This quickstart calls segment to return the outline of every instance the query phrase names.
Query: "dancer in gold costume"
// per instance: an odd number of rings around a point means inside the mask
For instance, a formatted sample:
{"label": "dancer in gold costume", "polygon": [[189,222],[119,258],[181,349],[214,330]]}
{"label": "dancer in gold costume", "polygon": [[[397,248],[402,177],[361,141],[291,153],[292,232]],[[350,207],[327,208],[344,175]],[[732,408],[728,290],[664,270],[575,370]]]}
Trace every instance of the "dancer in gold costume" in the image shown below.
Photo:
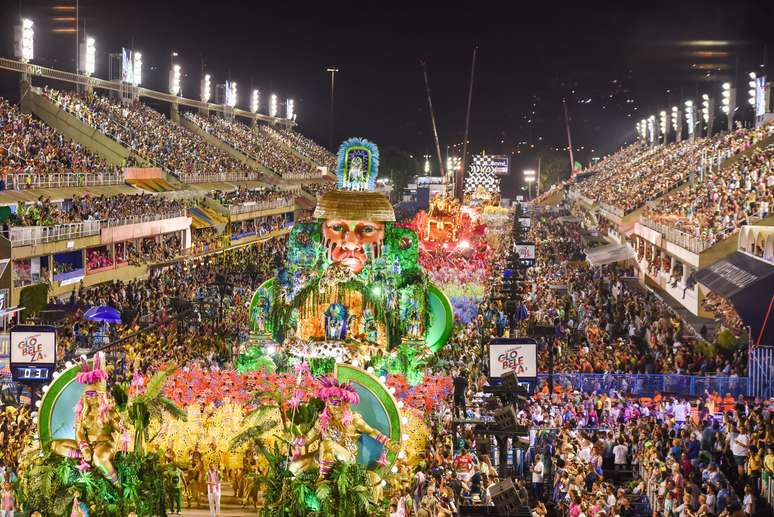
{"label": "dancer in gold costume", "polygon": [[65,457],[82,459],[80,468],[87,469],[93,464],[97,466],[107,478],[117,485],[119,480],[112,463],[115,450],[115,441],[112,434],[122,428],[121,422],[113,401],[106,391],[107,372],[103,369],[104,355],[100,353],[94,357],[92,368],[88,363],[85,356],[81,356],[82,366],[76,377],[77,382],[85,386],[85,390],[74,410],[76,439],[59,439],[53,441],[51,447],[54,452]]}
{"label": "dancer in gold costume", "polygon": [[[318,391],[317,396],[326,403],[325,408],[315,424],[306,435],[295,438],[293,442],[294,448],[293,461],[290,468],[294,474],[318,468],[322,478],[328,474],[337,460],[342,462],[353,463],[357,460],[358,442],[361,434],[367,434],[384,446],[379,462],[386,465],[386,449],[394,450],[394,446],[387,436],[369,426],[360,414],[351,410],[350,405],[359,403],[359,396],[350,383],[341,384],[333,377],[321,378],[322,387]],[[302,454],[304,448],[308,448],[311,444],[317,444],[317,449],[310,453]]]}

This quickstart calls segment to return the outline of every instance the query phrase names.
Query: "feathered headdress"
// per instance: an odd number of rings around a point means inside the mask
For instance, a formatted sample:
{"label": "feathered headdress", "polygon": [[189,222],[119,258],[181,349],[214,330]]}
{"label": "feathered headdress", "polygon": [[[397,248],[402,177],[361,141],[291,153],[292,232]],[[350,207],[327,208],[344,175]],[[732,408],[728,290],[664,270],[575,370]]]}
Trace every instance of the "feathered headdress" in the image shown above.
{"label": "feathered headdress", "polygon": [[330,376],[326,376],[319,379],[321,385],[316,394],[318,398],[325,402],[330,399],[336,399],[346,401],[352,404],[357,404],[361,401],[359,395],[350,382],[341,383],[334,377]]}
{"label": "feathered headdress", "polygon": [[91,368],[85,355],[81,355],[81,370],[76,376],[76,381],[81,384],[86,385],[98,385],[103,383],[107,380],[108,376],[107,372],[104,369],[105,358],[104,353],[100,352],[93,357]]}
{"label": "feathered headdress", "polygon": [[341,190],[364,191],[375,191],[379,162],[379,153],[378,148],[374,143],[362,138],[353,137],[348,139],[341,144],[337,156],[337,187]]}

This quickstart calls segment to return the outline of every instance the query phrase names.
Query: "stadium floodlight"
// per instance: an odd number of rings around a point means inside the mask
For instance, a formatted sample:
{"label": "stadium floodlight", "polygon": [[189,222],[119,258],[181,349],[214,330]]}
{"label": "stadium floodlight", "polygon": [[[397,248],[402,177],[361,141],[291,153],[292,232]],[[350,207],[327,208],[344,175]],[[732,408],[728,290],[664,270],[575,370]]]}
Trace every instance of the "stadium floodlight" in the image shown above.
{"label": "stadium floodlight", "polygon": [[705,93],[706,94],[702,94],[702,117],[705,122],[709,122],[710,110],[710,100],[709,95]]}
{"label": "stadium floodlight", "polygon": [[294,103],[293,99],[288,99],[286,103],[286,118],[290,120],[293,120],[294,116]]}
{"label": "stadium floodlight", "polygon": [[652,145],[655,141],[655,116],[651,115],[647,120],[647,136],[648,140]]}
{"label": "stadium floodlight", "polygon": [[230,95],[228,99],[227,100],[227,105],[233,108],[234,107],[236,106],[238,97],[237,96],[237,85],[236,81],[231,83]]}
{"label": "stadium floodlight", "polygon": [[722,95],[721,104],[721,109],[725,114],[729,114],[733,108],[732,105],[732,96],[733,90],[729,82],[722,83],[721,97]]}
{"label": "stadium floodlight", "polygon": [[15,57],[24,62],[30,62],[34,57],[34,24],[32,20],[23,17],[20,24],[14,28]]}
{"label": "stadium floodlight", "polygon": [[133,52],[133,72],[132,77],[134,86],[139,86],[142,82],[142,54],[139,52]]}
{"label": "stadium floodlight", "polygon": [[688,100],[684,102],[685,108],[685,118],[687,125],[688,134],[693,134],[694,130],[694,108],[692,100]]}
{"label": "stadium floodlight", "polygon": [[659,129],[661,134],[664,138],[664,142],[666,141],[666,137],[668,130],[668,119],[666,111],[661,111],[660,114]]}
{"label": "stadium floodlight", "polygon": [[748,101],[750,105],[755,106],[756,104],[756,80],[757,76],[755,72],[750,72],[747,76],[751,79],[748,83],[749,88],[748,93],[748,97],[749,95]]}
{"label": "stadium floodlight", "polygon": [[80,58],[80,62],[83,68],[82,71],[85,75],[90,76],[95,73],[96,65],[96,51],[95,38],[91,37],[86,37],[83,43],[81,43]]}
{"label": "stadium floodlight", "polygon": [[252,90],[250,108],[252,113],[257,113],[259,108],[260,96],[259,90],[257,89]]}
{"label": "stadium floodlight", "polygon": [[536,179],[536,175],[535,170],[531,169],[528,169],[523,171],[524,177],[525,182],[529,183],[533,183]]}
{"label": "stadium floodlight", "polygon": [[277,113],[277,95],[273,93],[270,97],[269,114],[272,117],[276,117]]}
{"label": "stadium floodlight", "polygon": [[169,90],[171,94],[177,96],[181,94],[181,84],[180,80],[181,76],[181,66],[175,63],[170,71],[169,78]]}
{"label": "stadium floodlight", "polygon": [[201,82],[201,98],[202,102],[209,102],[211,95],[210,83],[211,83],[211,74],[205,74]]}

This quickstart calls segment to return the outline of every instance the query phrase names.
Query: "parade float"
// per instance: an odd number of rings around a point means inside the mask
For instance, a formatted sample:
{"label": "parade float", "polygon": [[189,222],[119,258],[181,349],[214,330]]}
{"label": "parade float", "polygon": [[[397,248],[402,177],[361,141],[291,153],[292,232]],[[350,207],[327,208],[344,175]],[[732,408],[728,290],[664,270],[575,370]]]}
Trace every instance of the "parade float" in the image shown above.
{"label": "parade float", "polygon": [[279,426],[265,423],[241,434],[250,437],[267,468],[260,478],[266,515],[302,515],[309,514],[366,515],[384,512],[382,492],[410,475],[427,434],[420,413],[396,398],[395,376],[414,387],[426,380],[423,365],[449,338],[454,320],[448,297],[429,280],[419,264],[419,240],[416,231],[395,225],[395,213],[387,197],[375,191],[379,160],[378,147],[366,140],[353,138],[343,142],[338,153],[337,188],[320,196],[314,214],[315,222],[296,223],[290,235],[286,260],[274,277],[259,287],[250,303],[250,322],[254,345],[243,351],[240,365],[258,364],[268,356],[280,371],[292,365],[297,379],[290,396],[265,392],[260,409],[279,416]]}
{"label": "parade float", "polygon": [[172,370],[159,372],[147,381],[137,373],[130,384],[115,382],[108,390],[110,369],[101,353],[88,360],[83,356],[76,364],[68,363],[62,371],[55,372],[52,383],[44,387],[44,395],[37,405],[38,411],[35,419],[37,433],[26,446],[19,463],[19,499],[27,511],[49,516],[84,516],[165,515],[165,475],[168,464],[148,446],[150,423],[157,419],[183,416],[178,408],[163,395],[163,387]]}
{"label": "parade float", "polygon": [[291,232],[285,265],[254,293],[250,309],[251,330],[273,350],[280,348],[292,356],[310,359],[329,359],[330,368],[335,363],[364,364],[379,356],[384,356],[406,344],[422,352],[436,353],[445,343],[451,333],[453,317],[449,300],[427,277],[419,263],[419,241],[416,231],[396,226],[393,207],[384,195],[374,191],[379,160],[378,149],[372,142],[354,138],[343,143],[338,154],[337,189],[325,193],[319,200],[314,213],[315,222],[297,223]]}

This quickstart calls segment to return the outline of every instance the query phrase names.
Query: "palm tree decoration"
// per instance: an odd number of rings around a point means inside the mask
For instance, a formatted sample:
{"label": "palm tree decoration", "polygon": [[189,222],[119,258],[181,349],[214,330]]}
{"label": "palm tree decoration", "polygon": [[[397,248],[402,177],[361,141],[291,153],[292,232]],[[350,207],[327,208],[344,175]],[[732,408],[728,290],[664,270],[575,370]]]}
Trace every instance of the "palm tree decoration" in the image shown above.
{"label": "palm tree decoration", "polygon": [[[150,380],[146,383],[144,378],[136,371],[129,390],[125,382],[114,388],[113,393],[119,410],[125,411],[134,428],[134,453],[143,456],[145,449],[144,444],[149,438],[149,426],[152,418],[162,418],[165,413],[177,419],[186,419],[186,413],[163,394],[163,388],[167,380],[176,370],[175,365],[153,375]],[[128,396],[130,391],[134,392],[133,396]]]}

